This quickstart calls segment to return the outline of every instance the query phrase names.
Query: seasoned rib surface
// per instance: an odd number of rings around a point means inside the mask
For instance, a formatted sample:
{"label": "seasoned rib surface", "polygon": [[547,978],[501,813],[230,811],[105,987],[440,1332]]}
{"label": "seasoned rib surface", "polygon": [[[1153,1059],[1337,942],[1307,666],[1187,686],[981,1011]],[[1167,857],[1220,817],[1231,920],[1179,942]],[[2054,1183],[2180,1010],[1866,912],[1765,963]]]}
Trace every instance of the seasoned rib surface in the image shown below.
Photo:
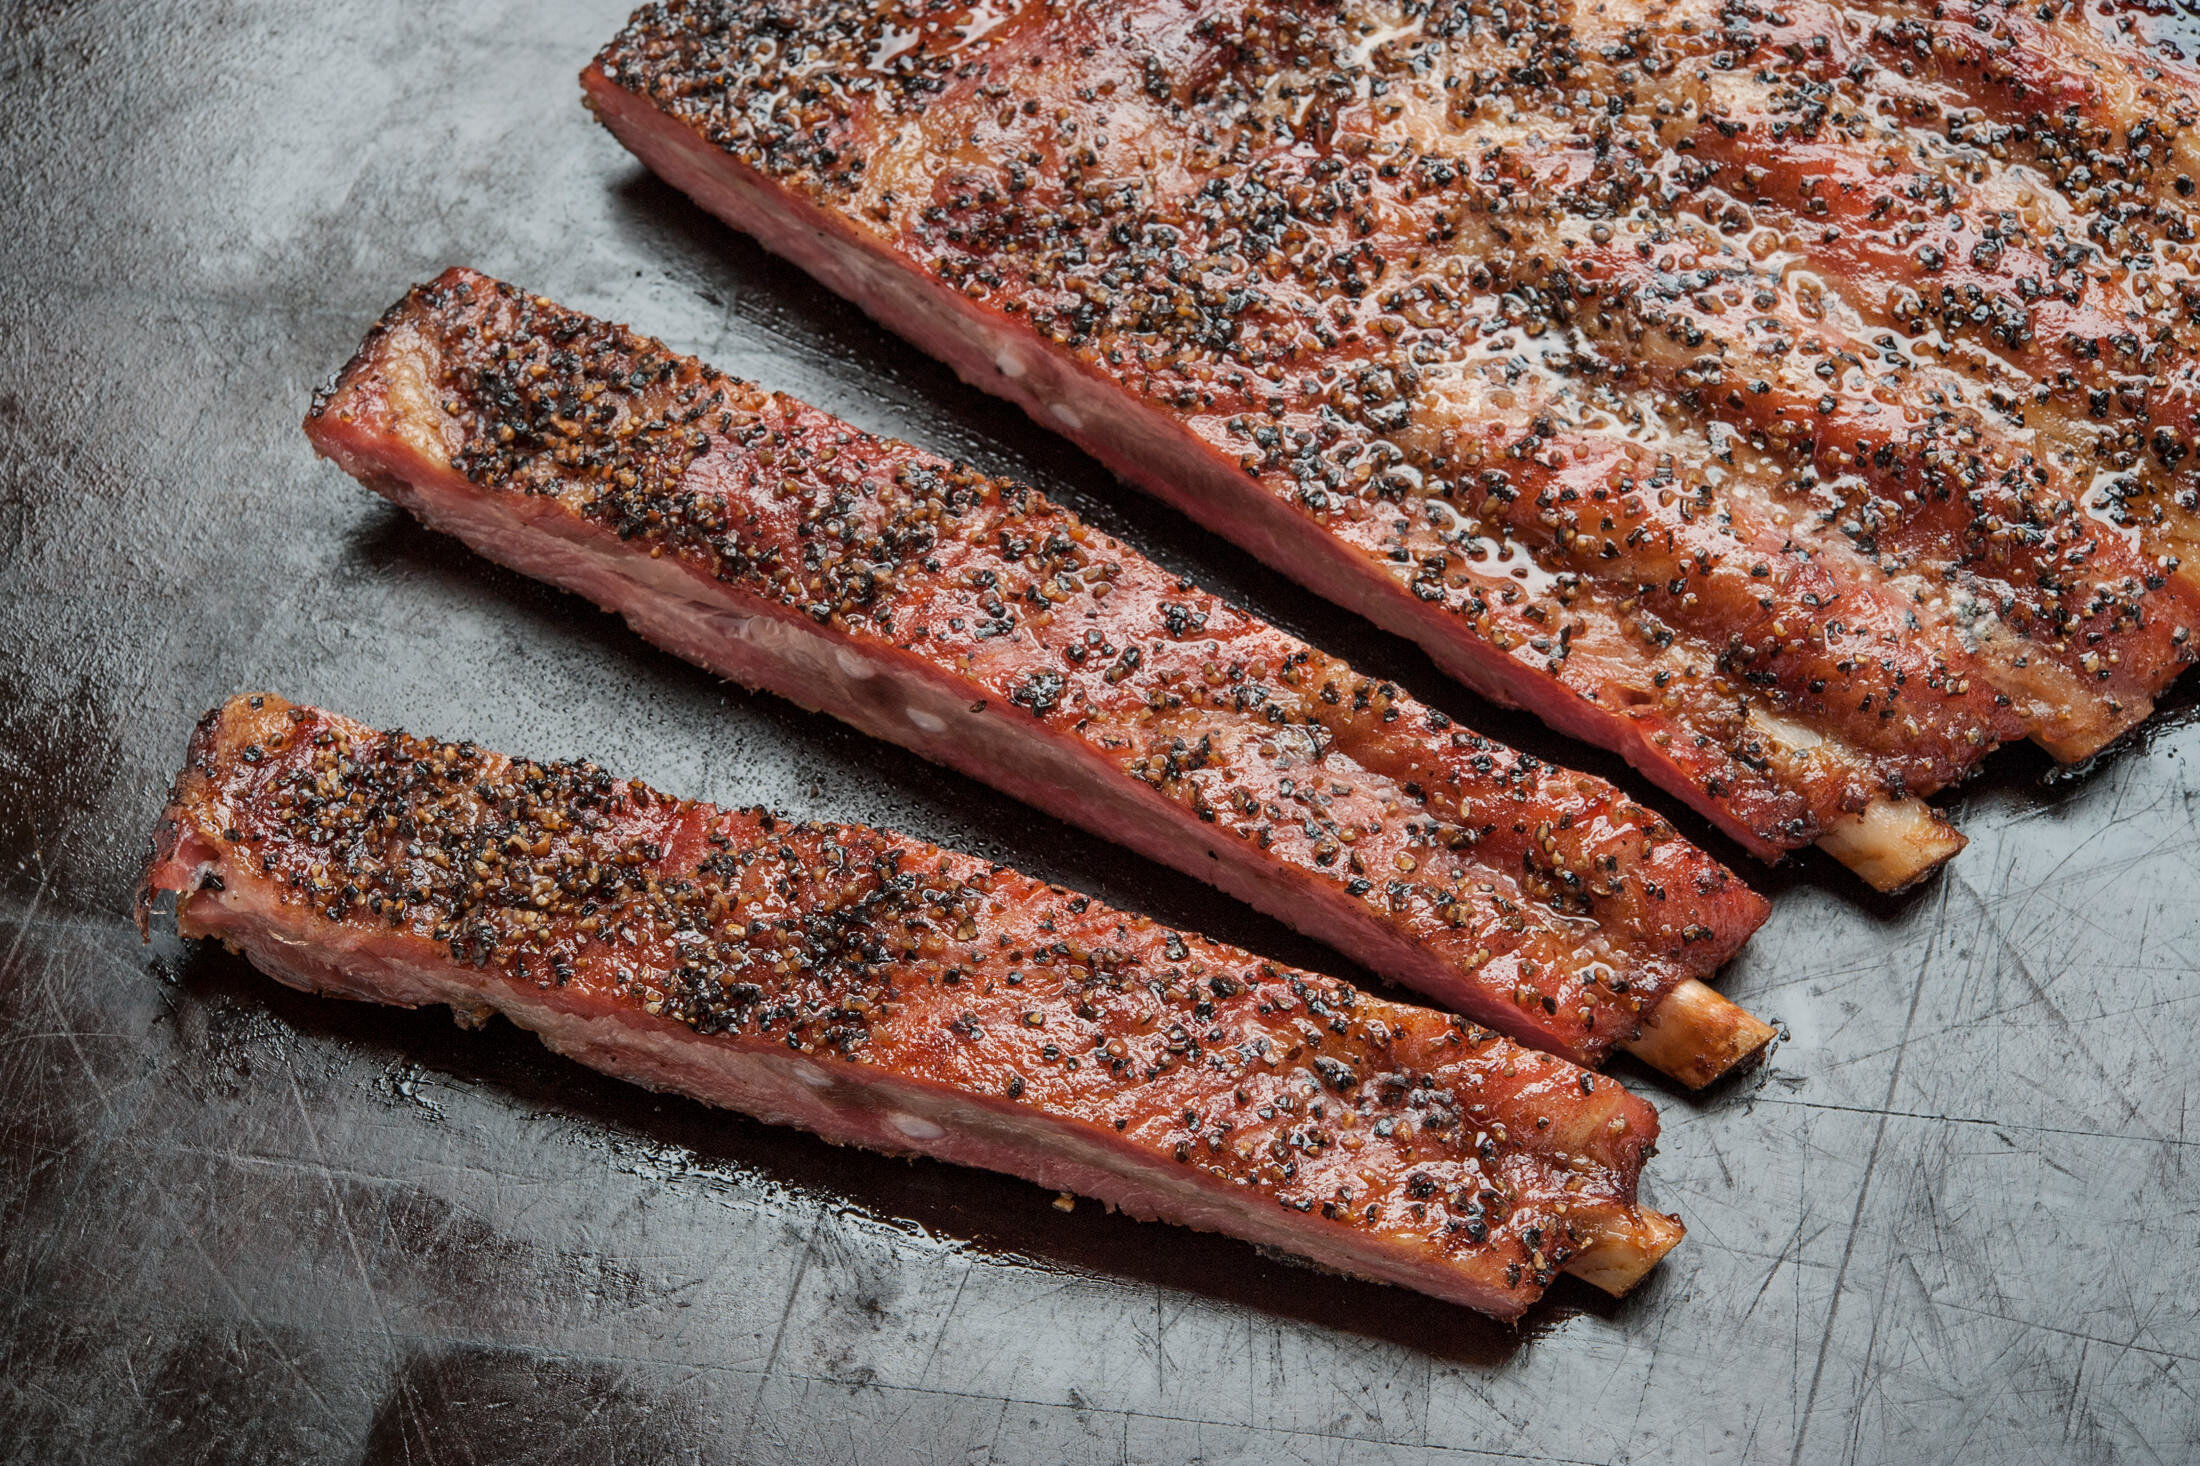
{"label": "seasoned rib surface", "polygon": [[1380,1001],[1333,980],[1278,967],[982,862],[872,829],[807,825],[665,797],[586,763],[536,763],[361,725],[266,695],[235,698],[202,720],[158,831],[139,908],[172,891],[182,934],[220,938],[292,986],[405,1005],[446,1003],[467,1020],[499,1011],[587,1065],[848,1143],[981,1165],[1098,1197],[1135,1214],[1233,1234],[1511,1317],[1564,1269],[1622,1291],[1679,1239],[1679,1223],[1635,1206],[1636,1178],[1658,1130],[1654,1111],[1612,1082],[1446,1014]]}
{"label": "seasoned rib surface", "polygon": [[994,480],[734,380],[649,339],[457,269],[394,306],[315,407],[306,427],[320,449],[370,485],[498,559],[591,596],[676,653],[915,749],[1232,892],[1509,1035],[1593,1065],[1619,1043],[1693,1083],[1706,1083],[1761,1046],[1771,1031],[1700,984],[1763,919],[1766,905],[1728,872],[1608,784],[1518,755],[1182,581],[1022,485]]}
{"label": "seasoned rib surface", "polygon": [[1955,852],[1961,838],[1921,802],[2012,737],[2082,758],[2134,724],[2195,653],[2194,393],[2200,295],[2189,249],[2200,96],[2194,73],[2064,5],[1976,4],[1384,4],[860,5],[814,0],[680,0],[642,8],[582,78],[591,107],[654,169],[990,389],[1013,398],[1124,473],[1333,598],[1421,642],[1447,670],[1631,761],[1764,856],[1817,840],[1879,886],[1901,885]]}

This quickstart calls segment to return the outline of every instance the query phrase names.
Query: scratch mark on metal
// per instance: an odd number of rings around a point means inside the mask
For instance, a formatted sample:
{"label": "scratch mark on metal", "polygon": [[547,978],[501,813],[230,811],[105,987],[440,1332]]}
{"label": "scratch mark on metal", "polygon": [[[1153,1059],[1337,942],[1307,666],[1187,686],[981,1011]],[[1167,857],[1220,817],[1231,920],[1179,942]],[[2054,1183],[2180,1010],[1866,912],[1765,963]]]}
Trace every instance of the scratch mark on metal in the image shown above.
{"label": "scratch mark on metal", "polygon": [[1943,932],[1950,881],[1942,880],[1932,934],[1919,964],[1902,1033],[1890,1071],[1884,1099],[1829,1298],[1827,1316],[1790,1459],[1790,1466],[1802,1466],[1812,1418],[1839,1316],[1844,1284],[1853,1257],[1872,1182],[1882,1151],[1893,1100],[1898,1088],[1908,1043],[1922,999],[1924,987]]}
{"label": "scratch mark on metal", "polygon": [[744,1427],[736,1458],[746,1459],[749,1442],[762,1409],[764,1393],[780,1356],[789,1321],[801,1292],[802,1285],[815,1253],[818,1236],[824,1225],[825,1213],[822,1207],[815,1212],[793,1275],[788,1285],[786,1298],[762,1372],[762,1381]]}

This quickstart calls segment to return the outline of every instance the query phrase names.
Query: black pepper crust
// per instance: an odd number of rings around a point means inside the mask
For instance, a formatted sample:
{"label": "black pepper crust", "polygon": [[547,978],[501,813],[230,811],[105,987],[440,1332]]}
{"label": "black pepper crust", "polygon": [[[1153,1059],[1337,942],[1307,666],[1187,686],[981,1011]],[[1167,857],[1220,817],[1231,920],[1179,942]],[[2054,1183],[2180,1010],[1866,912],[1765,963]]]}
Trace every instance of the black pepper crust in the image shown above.
{"label": "black pepper crust", "polygon": [[1294,4],[948,7],[683,0],[641,8],[589,73],[593,106],[618,87],[691,130],[747,176],[837,217],[860,239],[1147,412],[1190,428],[1218,460],[1396,577],[1402,594],[1444,609],[1498,691],[1536,706],[1593,703],[1608,739],[1729,818],[1763,850],[1805,844],[1878,799],[1940,789],[2012,736],[2082,757],[2130,726],[2192,658],[2200,500],[2190,456],[2200,392],[2200,284],[2190,251],[2200,79],[2059,4],[1676,5]]}
{"label": "black pepper crust", "polygon": [[322,450],[370,483],[398,477],[431,505],[459,489],[407,445],[427,439],[470,486],[493,499],[527,498],[524,514],[570,538],[607,533],[622,543],[626,577],[675,562],[711,583],[705,599],[739,613],[763,606],[808,618],[868,666],[915,661],[969,704],[1015,710],[1192,821],[1178,839],[1234,842],[1244,858],[1306,885],[1445,962],[1456,977],[1436,995],[1519,1038],[1594,1064],[1684,980],[1709,976],[1764,918],[1765,904],[1662,820],[1606,784],[1515,752],[1218,600],[1088,527],[1034,490],[863,432],[782,395],[766,394],[630,332],[464,270],[415,289],[315,404],[308,428]]}
{"label": "black pepper crust", "polygon": [[1376,999],[1334,980],[1268,963],[1006,870],[874,829],[802,823],[672,799],[585,762],[515,761],[471,745],[372,731],[334,715],[259,695],[236,698],[203,721],[160,827],[145,893],[178,892],[178,927],[251,945],[256,932],[387,962],[465,968],[571,1011],[680,1030],[699,1042],[745,1044],[941,1085],[1006,1109],[1070,1120],[1226,1188],[1249,1188],[1283,1208],[1469,1264],[1515,1291],[1543,1287],[1593,1227],[1631,1206],[1636,1175],[1656,1136],[1655,1114],[1613,1083],[1455,1018]]}

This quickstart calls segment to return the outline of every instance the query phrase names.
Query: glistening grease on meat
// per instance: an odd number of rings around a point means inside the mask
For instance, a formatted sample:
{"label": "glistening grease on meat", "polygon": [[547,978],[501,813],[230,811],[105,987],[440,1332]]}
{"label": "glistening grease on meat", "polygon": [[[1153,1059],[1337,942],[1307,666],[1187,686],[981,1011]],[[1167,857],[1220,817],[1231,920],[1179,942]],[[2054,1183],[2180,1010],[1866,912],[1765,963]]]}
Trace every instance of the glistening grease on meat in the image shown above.
{"label": "glistening grease on meat", "polygon": [[1925,803],[2003,740],[2030,736],[2060,759],[2085,757],[2134,724],[2190,659],[2200,585],[2194,443],[2200,304],[2191,246],[2200,77],[2066,3],[1428,3],[849,4],[826,0],[682,0],[643,7],[582,78],[590,106],[643,160],[698,201],[1135,480],[1323,593],[1420,642],[1447,671],[1622,755],[1765,857],[1815,841],[1883,889],[1913,881],[1962,845]]}
{"label": "glistening grease on meat", "polygon": [[1173,576],[1031,490],[868,434],[791,399],[761,392],[648,339],[463,270],[452,270],[391,309],[306,422],[316,447],[371,486],[500,561],[589,596],[674,653],[914,749],[1231,892],[1508,1035],[1592,1065],[1618,1044],[1690,1083],[1704,1084],[1760,1050],[1772,1031],[1702,983],[1763,919],[1766,905],[1715,862],[1607,784],[1516,754]]}
{"label": "glistening grease on meat", "polygon": [[201,721],[159,827],[138,911],[173,891],[180,933],[220,939],[280,980],[304,989],[403,1005],[447,1004],[467,1022],[501,1012],[560,1052],[609,1073],[851,1144],[999,1169],[1134,1213],[1230,1234],[1508,1317],[1525,1310],[1561,1270],[1623,1292],[1680,1239],[1679,1222],[1635,1205],[1637,1175],[1658,1131],[1655,1112],[1612,1082],[1451,1016],[1394,1003],[1127,915],[996,866],[872,829],[803,824],[666,797],[586,763],[517,761],[465,744],[373,731],[341,717],[261,695],[236,698]]}

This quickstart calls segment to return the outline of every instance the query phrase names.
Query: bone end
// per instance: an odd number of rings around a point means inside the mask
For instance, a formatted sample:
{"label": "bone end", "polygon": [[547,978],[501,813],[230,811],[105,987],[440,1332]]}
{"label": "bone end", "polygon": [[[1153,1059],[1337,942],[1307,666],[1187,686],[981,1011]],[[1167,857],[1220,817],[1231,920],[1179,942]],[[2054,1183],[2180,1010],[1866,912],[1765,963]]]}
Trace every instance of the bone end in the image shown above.
{"label": "bone end", "polygon": [[1761,1055],[1777,1030],[1698,980],[1687,978],[1650,1011],[1638,1036],[1622,1047],[1660,1072],[1694,1089],[1708,1085]]}
{"label": "bone end", "polygon": [[1564,1270],[1614,1296],[1623,1296],[1642,1280],[1685,1236],[1685,1228],[1677,1217],[1641,1208],[1625,1208],[1614,1211],[1585,1246],[1565,1263]]}
{"label": "bone end", "polygon": [[1860,813],[1840,819],[1818,839],[1818,846],[1881,892],[1895,892],[1915,883],[1962,850],[1968,841],[1934,809],[1920,800],[1881,798]]}

